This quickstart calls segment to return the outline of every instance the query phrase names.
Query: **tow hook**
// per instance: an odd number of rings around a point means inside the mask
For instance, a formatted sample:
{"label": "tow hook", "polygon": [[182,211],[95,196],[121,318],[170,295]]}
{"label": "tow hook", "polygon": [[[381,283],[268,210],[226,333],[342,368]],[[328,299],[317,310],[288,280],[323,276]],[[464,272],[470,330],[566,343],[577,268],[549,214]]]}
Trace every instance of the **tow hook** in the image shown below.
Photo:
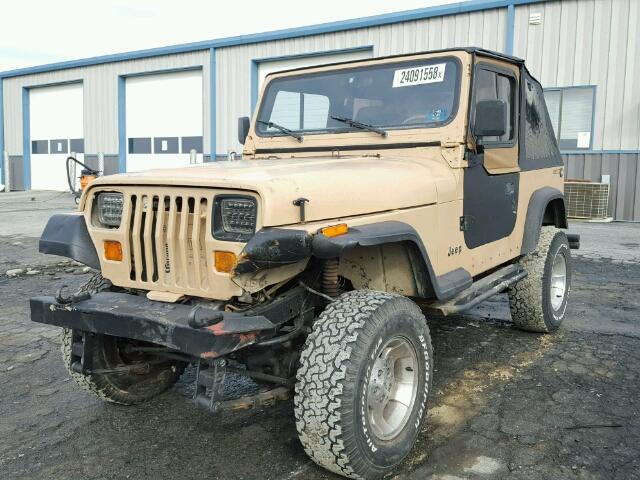
{"label": "tow hook", "polygon": [[62,305],[66,305],[82,301],[87,300],[92,296],[88,293],[82,293],[65,297],[63,295],[63,290],[69,286],[63,284],[57,292],[55,298],[57,303]]}

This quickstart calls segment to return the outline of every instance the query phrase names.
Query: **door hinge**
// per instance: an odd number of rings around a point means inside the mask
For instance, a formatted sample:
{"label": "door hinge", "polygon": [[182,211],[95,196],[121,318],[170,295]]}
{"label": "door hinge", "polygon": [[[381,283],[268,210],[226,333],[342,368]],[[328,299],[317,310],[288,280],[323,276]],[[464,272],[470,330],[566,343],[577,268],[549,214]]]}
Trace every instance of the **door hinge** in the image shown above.
{"label": "door hinge", "polygon": [[460,216],[459,221],[460,231],[467,231],[469,227],[468,221],[466,216],[462,215],[464,216]]}

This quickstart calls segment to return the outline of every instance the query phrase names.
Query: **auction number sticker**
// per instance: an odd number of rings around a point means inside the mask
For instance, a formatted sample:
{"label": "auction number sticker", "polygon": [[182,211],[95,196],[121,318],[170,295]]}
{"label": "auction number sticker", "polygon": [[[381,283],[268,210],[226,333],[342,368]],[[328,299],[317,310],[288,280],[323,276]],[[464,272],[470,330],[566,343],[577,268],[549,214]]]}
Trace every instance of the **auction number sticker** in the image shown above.
{"label": "auction number sticker", "polygon": [[393,88],[394,88],[440,82],[444,81],[445,68],[447,64],[443,63],[425,66],[419,66],[394,71]]}

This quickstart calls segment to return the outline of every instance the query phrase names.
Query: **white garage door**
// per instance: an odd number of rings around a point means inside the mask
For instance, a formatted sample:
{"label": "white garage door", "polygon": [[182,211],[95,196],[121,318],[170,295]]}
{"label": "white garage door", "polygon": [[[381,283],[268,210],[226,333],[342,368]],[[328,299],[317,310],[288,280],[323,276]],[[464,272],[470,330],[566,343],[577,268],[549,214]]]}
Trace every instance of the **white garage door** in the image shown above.
{"label": "white garage door", "polygon": [[60,190],[68,190],[66,171],[66,159],[72,152],[76,152],[78,160],[83,161],[84,157],[83,122],[83,84],[64,85],[31,89],[29,93],[31,153],[31,189]]}
{"label": "white garage door", "polygon": [[371,58],[372,54],[372,50],[363,50],[362,51],[335,53],[329,54],[286,59],[260,62],[258,66],[258,71],[259,87],[261,87],[266,76],[271,73],[286,70],[311,66],[350,61]]}
{"label": "white garage door", "polygon": [[197,153],[197,161],[202,163],[203,121],[203,84],[201,71],[187,71],[127,78],[126,84],[127,171],[136,171],[149,169],[185,166],[190,164],[190,152],[193,148]]}

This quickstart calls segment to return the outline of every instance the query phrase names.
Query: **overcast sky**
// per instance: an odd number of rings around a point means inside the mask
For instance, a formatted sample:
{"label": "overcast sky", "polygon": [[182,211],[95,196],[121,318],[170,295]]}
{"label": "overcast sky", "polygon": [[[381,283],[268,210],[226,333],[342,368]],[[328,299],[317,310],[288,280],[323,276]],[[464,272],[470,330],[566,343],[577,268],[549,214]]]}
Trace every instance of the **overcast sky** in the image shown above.
{"label": "overcast sky", "polygon": [[296,0],[245,1],[165,0],[20,0],[4,2],[0,32],[0,71],[67,60],[155,47],[314,24],[452,3],[457,0],[315,0],[311,2]]}

